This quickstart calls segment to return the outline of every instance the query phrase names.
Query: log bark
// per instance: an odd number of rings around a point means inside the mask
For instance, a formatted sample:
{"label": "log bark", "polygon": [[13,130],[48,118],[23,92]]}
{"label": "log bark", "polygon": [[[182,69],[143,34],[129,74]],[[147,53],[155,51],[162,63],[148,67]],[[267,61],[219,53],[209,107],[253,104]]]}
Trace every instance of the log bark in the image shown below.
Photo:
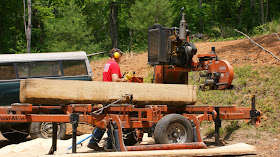
{"label": "log bark", "polygon": [[[34,79],[29,79],[25,80],[21,80],[20,87],[20,101],[24,103],[52,105],[67,104],[107,104],[111,103],[116,100],[120,99],[123,95],[128,94],[133,94],[133,102],[139,105],[149,104],[158,105],[179,105],[194,104],[196,101],[196,87],[192,85],[159,84],[137,83],[126,83],[112,82],[84,81],[62,80]],[[127,98],[121,102],[124,103],[128,103],[130,102]]]}

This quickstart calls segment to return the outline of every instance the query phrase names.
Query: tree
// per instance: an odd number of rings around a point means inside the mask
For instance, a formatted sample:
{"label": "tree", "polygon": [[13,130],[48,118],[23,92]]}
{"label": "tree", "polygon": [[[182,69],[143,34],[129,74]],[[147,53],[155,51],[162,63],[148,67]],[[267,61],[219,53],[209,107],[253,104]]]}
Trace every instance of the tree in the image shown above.
{"label": "tree", "polygon": [[131,8],[132,24],[132,28],[135,33],[134,38],[134,42],[139,43],[137,44],[142,44],[142,46],[147,45],[148,32],[148,28],[154,24],[157,23],[162,25],[166,27],[171,27],[171,25],[173,21],[173,9],[170,4],[168,0],[137,0],[133,6]]}
{"label": "tree", "polygon": [[26,40],[24,33],[24,26],[22,21],[23,13],[23,5],[22,1],[14,0],[1,0],[0,3],[0,53],[13,53],[26,52],[26,44],[25,40]]}
{"label": "tree", "polygon": [[200,28],[200,32],[202,32],[204,26],[203,25],[203,16],[202,15],[203,11],[202,4],[202,0],[199,0],[199,10],[200,14],[199,18]]}
{"label": "tree", "polygon": [[24,28],[26,37],[27,47],[26,46],[27,53],[31,53],[31,26],[32,28],[31,23],[31,4],[32,6],[31,0],[27,0],[28,14],[28,24],[26,27],[26,18],[25,20],[26,15],[25,4],[25,0],[23,0],[24,12],[24,17],[23,15],[24,23]]}
{"label": "tree", "polygon": [[264,9],[263,0],[259,0],[259,7],[261,22],[261,24],[264,24],[265,23],[264,18]]}
{"label": "tree", "polygon": [[110,33],[112,45],[111,48],[117,48],[119,47],[118,34],[117,18],[118,16],[118,7],[117,2],[116,4],[113,0],[110,4],[110,15],[109,19],[110,23]]}
{"label": "tree", "polygon": [[55,52],[64,51],[70,51],[85,50],[83,51],[91,50],[92,46],[89,42],[93,39],[90,35],[91,30],[87,28],[86,21],[86,17],[82,15],[82,13],[81,9],[77,7],[74,3],[70,3],[69,5],[64,5],[56,8],[56,17],[47,19],[44,21],[46,34],[46,41],[45,39],[46,47],[46,51],[51,51]]}

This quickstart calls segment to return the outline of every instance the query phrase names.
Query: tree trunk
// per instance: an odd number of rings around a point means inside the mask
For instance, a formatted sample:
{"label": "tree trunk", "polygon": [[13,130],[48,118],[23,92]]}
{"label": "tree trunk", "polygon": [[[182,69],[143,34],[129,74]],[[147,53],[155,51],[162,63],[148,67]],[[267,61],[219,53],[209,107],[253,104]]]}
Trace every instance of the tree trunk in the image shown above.
{"label": "tree trunk", "polygon": [[28,10],[28,23],[26,36],[27,42],[27,53],[31,53],[31,0],[27,0]]}
{"label": "tree trunk", "polygon": [[250,7],[251,12],[251,16],[250,16],[252,20],[252,24],[254,25],[256,20],[256,16],[257,18],[256,13],[256,0],[251,0]]}
{"label": "tree trunk", "polygon": [[[129,28],[129,38],[130,38],[130,42],[129,42],[129,45],[128,45],[129,51],[131,51],[131,54],[133,54],[131,50],[132,49],[132,44],[133,44],[133,31],[132,31],[131,24],[130,24],[130,28]],[[132,56],[132,55],[131,56]]]}
{"label": "tree trunk", "polygon": [[268,20],[268,16],[269,6],[269,0],[267,0],[266,5],[266,11],[265,22],[266,24]]}
{"label": "tree trunk", "polygon": [[251,0],[250,6],[251,12],[254,16],[255,13],[255,10],[256,0]]}
{"label": "tree trunk", "polygon": [[110,20],[110,33],[112,45],[112,48],[117,48],[119,47],[118,36],[117,18],[118,14],[117,16],[118,12],[118,7],[116,3],[115,2],[111,2],[111,8],[109,22]]}
{"label": "tree trunk", "polygon": [[212,18],[211,21],[213,27],[214,25],[214,20],[215,22],[214,18],[215,12],[215,7],[214,0],[210,1],[212,2]]}
{"label": "tree trunk", "polygon": [[238,23],[239,27],[241,27],[242,22],[242,18],[244,7],[244,0],[241,0],[241,4],[239,8],[239,25]]}
{"label": "tree trunk", "polygon": [[[199,24],[200,22],[200,33],[202,33],[203,29],[203,19],[202,14],[200,16]],[[199,5],[200,13],[201,13],[203,12],[202,7],[202,0],[199,0]]]}
{"label": "tree trunk", "polygon": [[26,23],[26,11],[25,0],[23,0],[24,16],[23,14],[23,18],[24,22],[25,36],[27,37]]}
{"label": "tree trunk", "polygon": [[264,21],[264,13],[263,0],[259,0],[259,11],[260,11],[259,15],[261,20],[259,20],[261,23],[262,24],[266,23]]}

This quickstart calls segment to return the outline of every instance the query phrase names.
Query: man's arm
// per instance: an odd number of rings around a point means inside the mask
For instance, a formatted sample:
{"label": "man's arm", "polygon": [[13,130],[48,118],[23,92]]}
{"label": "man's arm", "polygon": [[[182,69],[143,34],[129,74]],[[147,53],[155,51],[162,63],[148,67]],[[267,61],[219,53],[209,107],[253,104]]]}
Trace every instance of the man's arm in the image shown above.
{"label": "man's arm", "polygon": [[112,79],[112,82],[126,82],[126,79],[124,78],[119,78],[118,74],[113,74],[111,75]]}

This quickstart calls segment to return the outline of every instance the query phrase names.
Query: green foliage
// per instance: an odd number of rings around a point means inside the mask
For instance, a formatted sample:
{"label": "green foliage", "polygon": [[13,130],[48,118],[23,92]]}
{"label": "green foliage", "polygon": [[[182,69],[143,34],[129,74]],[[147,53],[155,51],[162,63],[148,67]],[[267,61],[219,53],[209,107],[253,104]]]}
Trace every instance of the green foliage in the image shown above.
{"label": "green foliage", "polygon": [[[280,1],[270,1],[264,0],[264,9],[265,21],[263,24],[260,15],[259,1],[252,3],[253,1],[240,0],[222,1],[220,0],[202,1],[201,8],[198,0],[190,0],[186,1],[176,0],[103,0],[85,0],[81,1],[77,0],[32,0],[32,52],[59,51],[83,50],[89,53],[104,51],[109,51],[111,47],[110,26],[109,18],[110,16],[110,5],[113,1],[117,6],[118,11],[117,18],[118,39],[122,50],[136,51],[147,50],[147,36],[148,28],[155,23],[168,27],[178,26],[181,19],[179,12],[181,7],[185,7],[186,18],[189,28],[193,34],[198,33],[208,34],[212,41],[217,40],[232,40],[242,36],[234,31],[235,28],[249,35],[256,35],[279,32],[280,30],[280,24],[279,9]],[[14,0],[0,0],[0,53],[22,53],[26,52],[26,39],[24,30],[23,11],[23,2]],[[266,12],[267,1],[268,3],[268,15]]]}
{"label": "green foliage", "polygon": [[77,51],[79,50],[90,51],[92,47],[90,45],[91,36],[90,35],[90,31],[87,27],[85,18],[82,14],[82,13],[81,9],[76,6],[72,4],[69,4],[71,5],[60,7],[59,6],[56,10],[56,18],[49,18],[45,20],[44,20],[46,35],[46,40],[45,42],[48,47],[46,47],[46,51],[58,52],[65,51]]}
{"label": "green foliage", "polygon": [[268,23],[258,26],[254,27],[252,31],[252,35],[258,35],[267,34],[280,32],[280,18],[276,19],[274,19],[274,20]]}
{"label": "green foliage", "polygon": [[137,46],[141,46],[143,44],[147,45],[148,31],[149,27],[156,23],[160,24],[166,27],[170,27],[173,20],[173,9],[170,4],[168,0],[152,0],[154,1],[148,0],[142,0],[144,1],[137,0],[133,6],[131,8],[131,13],[132,17],[131,24],[135,34],[134,39],[135,43],[137,43]]}
{"label": "green foliage", "polygon": [[26,52],[26,49],[24,44],[25,42],[24,26],[23,15],[23,3],[24,2],[20,1],[1,0],[0,3],[0,53],[11,53],[22,52]]}

